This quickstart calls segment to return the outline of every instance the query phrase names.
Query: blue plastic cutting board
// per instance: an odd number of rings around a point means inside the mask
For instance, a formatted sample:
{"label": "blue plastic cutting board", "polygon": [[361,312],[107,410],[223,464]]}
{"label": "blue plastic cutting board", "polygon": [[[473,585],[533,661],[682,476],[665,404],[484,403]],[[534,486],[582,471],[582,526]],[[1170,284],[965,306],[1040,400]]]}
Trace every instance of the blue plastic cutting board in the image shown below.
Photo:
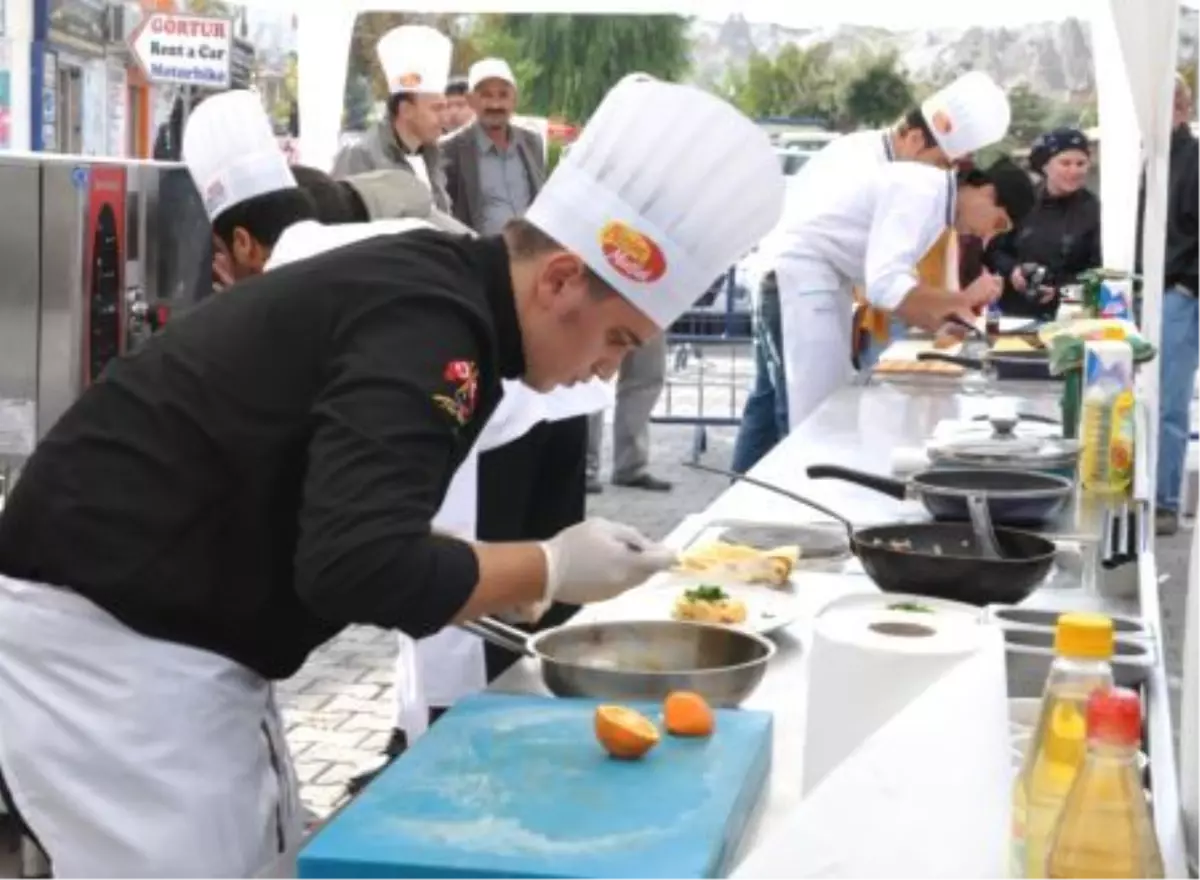
{"label": "blue plastic cutting board", "polygon": [[[719,710],[715,734],[702,740],[664,736],[659,745],[640,761],[620,761],[607,757],[592,734],[595,701],[484,694],[463,700],[304,846],[298,864],[300,878],[355,877],[495,878],[508,877],[614,878],[625,877],[721,877],[727,872],[754,809],[764,791],[771,761],[772,719],[768,713]],[[634,705],[659,723],[661,705]]]}

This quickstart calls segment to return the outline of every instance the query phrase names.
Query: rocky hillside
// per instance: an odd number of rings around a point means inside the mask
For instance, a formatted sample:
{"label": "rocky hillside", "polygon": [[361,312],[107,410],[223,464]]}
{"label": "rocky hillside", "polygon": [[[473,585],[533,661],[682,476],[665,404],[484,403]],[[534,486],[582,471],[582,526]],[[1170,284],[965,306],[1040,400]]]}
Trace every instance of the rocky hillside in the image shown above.
{"label": "rocky hillside", "polygon": [[[969,69],[981,67],[1008,88],[1024,83],[1039,93],[1064,100],[1086,96],[1094,90],[1094,68],[1088,23],[1073,18],[1008,28],[982,28],[899,31],[852,25],[831,28],[795,29],[773,24],[750,22],[735,14],[723,22],[697,21],[693,23],[694,78],[704,82],[719,82],[729,68],[743,64],[755,50],[772,56],[790,42],[806,47],[825,42],[832,43],[838,56],[849,57],[860,51],[896,51],[910,75],[919,80],[943,81]],[[1196,63],[1198,12],[1183,8],[1179,32],[1181,58]]]}

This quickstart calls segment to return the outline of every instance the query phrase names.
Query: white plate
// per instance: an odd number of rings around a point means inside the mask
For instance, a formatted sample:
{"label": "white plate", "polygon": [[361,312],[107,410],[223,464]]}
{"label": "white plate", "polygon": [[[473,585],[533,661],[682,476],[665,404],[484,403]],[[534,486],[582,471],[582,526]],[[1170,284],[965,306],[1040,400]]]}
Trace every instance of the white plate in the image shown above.
{"label": "white plate", "polygon": [[[763,635],[776,631],[792,623],[799,617],[801,610],[800,603],[792,588],[774,589],[765,586],[738,584],[721,584],[720,586],[729,596],[745,602],[748,618],[742,623],[729,626]],[[618,600],[613,615],[628,620],[674,620],[673,611],[675,603],[682,593],[699,585],[694,578],[680,579],[668,583],[657,583],[630,591]]]}

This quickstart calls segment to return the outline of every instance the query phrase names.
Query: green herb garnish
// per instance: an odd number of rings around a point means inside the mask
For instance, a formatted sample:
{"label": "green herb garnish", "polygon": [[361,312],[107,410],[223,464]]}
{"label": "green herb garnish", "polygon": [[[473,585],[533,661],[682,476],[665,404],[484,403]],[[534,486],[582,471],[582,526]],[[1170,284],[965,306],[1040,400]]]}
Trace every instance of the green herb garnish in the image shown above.
{"label": "green herb garnish", "polygon": [[934,609],[919,603],[909,602],[902,602],[887,606],[887,610],[900,611],[904,611],[920,613],[935,613]]}
{"label": "green herb garnish", "polygon": [[687,602],[719,602],[727,600],[729,598],[725,591],[717,586],[707,585],[703,585],[696,588],[685,591],[684,597]]}

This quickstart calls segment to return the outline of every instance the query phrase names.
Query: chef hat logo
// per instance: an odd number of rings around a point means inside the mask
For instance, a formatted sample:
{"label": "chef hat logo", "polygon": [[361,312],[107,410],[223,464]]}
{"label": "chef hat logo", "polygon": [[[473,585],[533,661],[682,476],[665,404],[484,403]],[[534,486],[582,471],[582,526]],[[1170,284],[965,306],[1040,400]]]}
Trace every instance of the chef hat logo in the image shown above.
{"label": "chef hat logo", "polygon": [[206,188],[204,196],[204,201],[207,213],[212,216],[215,208],[221,204],[226,198],[226,189],[222,181],[219,178],[212,181]]}
{"label": "chef hat logo", "polygon": [[662,249],[648,236],[625,223],[616,220],[607,222],[601,229],[599,239],[602,252],[607,263],[622,277],[638,283],[652,283],[660,279],[666,272],[667,262]]}
{"label": "chef hat logo", "polygon": [[930,124],[934,131],[943,135],[948,135],[954,130],[953,121],[945,111],[939,110],[932,114]]}
{"label": "chef hat logo", "polygon": [[394,78],[390,85],[392,90],[405,89],[414,89],[420,86],[422,82],[422,77],[420,73],[413,71],[409,71]]}

